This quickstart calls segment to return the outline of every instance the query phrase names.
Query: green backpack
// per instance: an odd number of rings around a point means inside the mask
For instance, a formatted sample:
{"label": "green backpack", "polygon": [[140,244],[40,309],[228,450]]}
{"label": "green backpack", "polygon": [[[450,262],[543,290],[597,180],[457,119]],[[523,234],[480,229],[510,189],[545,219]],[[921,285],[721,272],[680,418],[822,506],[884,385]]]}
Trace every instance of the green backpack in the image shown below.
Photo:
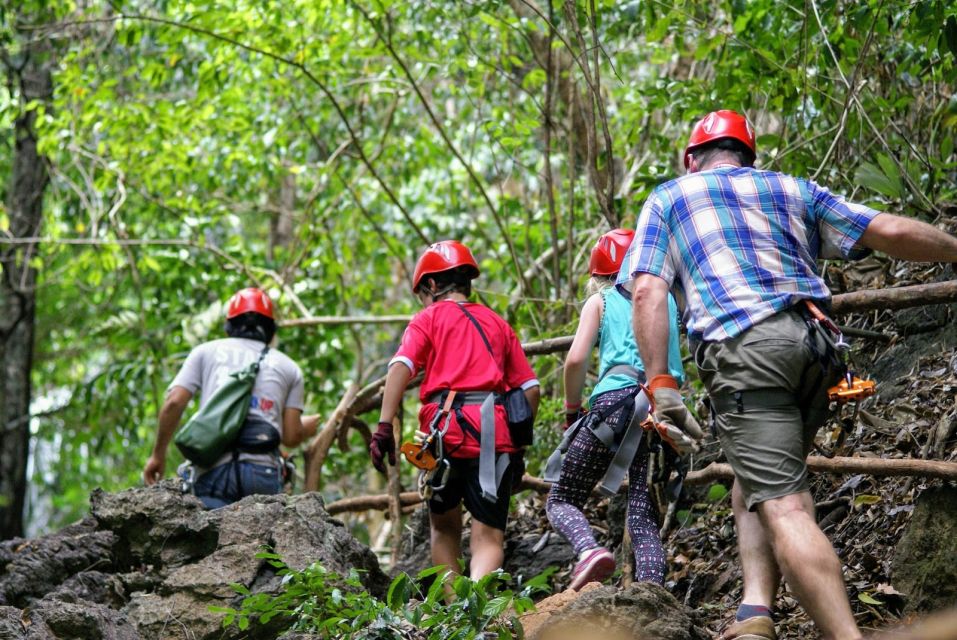
{"label": "green backpack", "polygon": [[229,375],[229,380],[216,390],[203,407],[193,415],[175,436],[174,443],[183,455],[194,464],[204,467],[212,466],[234,443],[246,419],[251,403],[252,390],[262,362],[269,348],[267,344],[262,351],[258,359],[245,368]]}

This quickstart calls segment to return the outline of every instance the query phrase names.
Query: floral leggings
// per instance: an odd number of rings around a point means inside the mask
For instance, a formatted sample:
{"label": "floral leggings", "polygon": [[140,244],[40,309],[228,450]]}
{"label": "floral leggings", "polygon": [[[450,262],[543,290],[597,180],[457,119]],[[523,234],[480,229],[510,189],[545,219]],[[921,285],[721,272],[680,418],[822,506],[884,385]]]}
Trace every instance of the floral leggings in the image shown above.
{"label": "floral leggings", "polygon": [[[612,461],[614,454],[585,427],[576,433],[563,460],[559,481],[552,486],[546,505],[546,512],[551,526],[572,545],[576,554],[598,546],[591,528],[581,509]],[[665,557],[659,534],[657,509],[651,499],[646,482],[648,459],[647,445],[642,444],[629,469],[629,498],[627,522],[632,542],[637,580],[663,584],[665,572]],[[592,404],[592,410],[613,405],[626,395],[633,392],[633,388],[603,392]],[[627,405],[607,418],[612,423]]]}

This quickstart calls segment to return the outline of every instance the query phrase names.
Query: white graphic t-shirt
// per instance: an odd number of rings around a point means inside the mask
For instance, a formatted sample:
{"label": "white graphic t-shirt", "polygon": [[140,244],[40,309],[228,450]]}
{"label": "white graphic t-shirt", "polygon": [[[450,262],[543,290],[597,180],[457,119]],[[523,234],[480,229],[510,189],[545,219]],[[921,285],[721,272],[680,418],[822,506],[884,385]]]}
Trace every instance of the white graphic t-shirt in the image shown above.
{"label": "white graphic t-shirt", "polygon": [[[258,359],[265,344],[256,340],[241,338],[225,338],[201,344],[191,351],[179,372],[170,385],[184,388],[194,395],[200,390],[199,407],[204,406],[216,389],[226,381],[230,374],[243,369]],[[293,360],[278,350],[270,348],[262,362],[253,389],[249,415],[271,424],[282,437],[282,416],[284,409],[289,408],[303,410],[304,406],[304,385],[302,370]],[[240,458],[246,461],[273,464],[273,459],[267,454],[243,454]],[[216,463],[221,464],[231,459],[230,453]]]}

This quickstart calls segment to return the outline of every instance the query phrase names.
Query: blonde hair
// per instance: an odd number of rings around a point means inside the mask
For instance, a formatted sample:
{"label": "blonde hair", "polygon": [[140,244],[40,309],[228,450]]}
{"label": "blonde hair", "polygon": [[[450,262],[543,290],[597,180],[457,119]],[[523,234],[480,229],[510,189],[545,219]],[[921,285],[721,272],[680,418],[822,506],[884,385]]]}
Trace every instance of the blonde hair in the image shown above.
{"label": "blonde hair", "polygon": [[614,276],[591,276],[585,286],[585,298],[586,300],[592,296],[610,287],[614,286],[615,280]]}

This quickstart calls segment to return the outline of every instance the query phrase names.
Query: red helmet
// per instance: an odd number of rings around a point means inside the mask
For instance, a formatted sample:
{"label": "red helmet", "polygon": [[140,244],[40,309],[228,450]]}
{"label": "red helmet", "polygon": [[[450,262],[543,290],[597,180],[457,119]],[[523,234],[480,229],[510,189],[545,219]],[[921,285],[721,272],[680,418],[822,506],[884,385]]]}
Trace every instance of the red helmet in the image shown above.
{"label": "red helmet", "polygon": [[689,168],[691,151],[700,146],[713,141],[724,138],[730,138],[740,141],[755,154],[755,138],[753,129],[745,117],[732,110],[719,110],[708,114],[694,126],[684,154],[684,167]]}
{"label": "red helmet", "polygon": [[267,294],[258,288],[245,288],[235,293],[230,299],[227,305],[226,315],[227,319],[231,319],[242,314],[252,312],[260,314],[270,319],[274,319],[274,304]]}
{"label": "red helmet", "polygon": [[626,253],[632,242],[635,232],[628,229],[615,229],[601,236],[592,250],[589,265],[589,270],[592,276],[607,276],[617,274],[624,259]]}
{"label": "red helmet", "polygon": [[469,267],[472,273],[471,278],[477,277],[480,273],[476,262],[470,250],[463,244],[454,240],[447,240],[432,244],[419,258],[415,267],[413,282],[413,292],[416,292],[424,276],[430,274],[439,273],[459,267]]}

